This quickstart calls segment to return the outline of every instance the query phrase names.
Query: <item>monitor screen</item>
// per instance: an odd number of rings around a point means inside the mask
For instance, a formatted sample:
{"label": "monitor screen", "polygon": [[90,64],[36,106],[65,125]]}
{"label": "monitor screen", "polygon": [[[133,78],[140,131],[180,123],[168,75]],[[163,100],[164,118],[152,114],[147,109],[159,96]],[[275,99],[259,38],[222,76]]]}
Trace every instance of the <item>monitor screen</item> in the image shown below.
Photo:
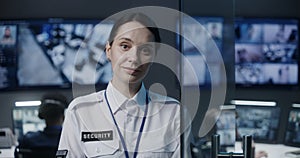
{"label": "monitor screen", "polygon": [[288,145],[299,147],[300,147],[300,108],[294,108],[290,110],[289,113],[287,121],[287,127],[285,133],[285,144]]}
{"label": "monitor screen", "polygon": [[255,142],[268,143],[276,143],[278,135],[280,116],[280,108],[275,106],[236,106],[237,116],[237,140],[241,140],[243,135],[252,135]]}
{"label": "monitor screen", "polygon": [[[177,42],[178,48],[181,43],[181,50],[183,55],[182,64],[182,80],[183,86],[206,86],[211,83],[210,72],[208,71],[207,64],[209,62],[212,73],[221,74],[220,65],[219,61],[213,56],[212,56],[210,51],[215,50],[214,47],[217,46],[218,51],[222,53],[223,31],[223,17],[206,17],[194,16],[193,18],[199,23],[195,25],[195,23],[189,19],[185,18],[182,19],[181,32],[181,37],[177,37],[182,39],[182,43]],[[197,49],[194,44],[201,45],[201,50]],[[184,37],[190,37],[191,41],[188,40]]]}
{"label": "monitor screen", "polygon": [[45,121],[38,118],[38,106],[29,106],[27,107],[14,107],[12,115],[14,131],[15,135],[19,138],[26,134],[26,133],[30,131],[31,132],[42,131],[45,127]]}
{"label": "monitor screen", "polygon": [[235,72],[236,84],[239,86],[253,86],[272,85],[282,86],[286,85],[290,86],[294,85],[298,85],[298,56],[299,51],[298,46],[298,21],[293,19],[260,19],[238,18],[235,21]]}
{"label": "monitor screen", "polygon": [[[5,32],[4,29],[10,26],[13,41],[6,40],[1,42],[0,59],[5,58],[1,64],[0,71],[0,75],[5,77],[0,81],[0,88],[13,88],[50,86],[67,87],[71,87],[72,83],[83,85],[107,84],[111,78],[112,74],[110,64],[106,58],[104,51],[106,42],[113,24],[112,22],[104,23],[99,23],[101,20],[87,20],[83,19],[79,20],[57,19],[49,19],[45,20],[33,20],[11,21],[1,21],[0,26],[0,31]],[[4,79],[9,77],[13,76],[14,80],[10,81]]]}
{"label": "monitor screen", "polygon": [[17,61],[17,29],[17,25],[13,24],[2,24],[0,21],[0,89],[5,89],[16,86],[16,81]]}
{"label": "monitor screen", "polygon": [[216,134],[220,135],[220,145],[223,146],[234,146],[236,139],[236,113],[235,108],[231,109],[223,109],[216,123]]}

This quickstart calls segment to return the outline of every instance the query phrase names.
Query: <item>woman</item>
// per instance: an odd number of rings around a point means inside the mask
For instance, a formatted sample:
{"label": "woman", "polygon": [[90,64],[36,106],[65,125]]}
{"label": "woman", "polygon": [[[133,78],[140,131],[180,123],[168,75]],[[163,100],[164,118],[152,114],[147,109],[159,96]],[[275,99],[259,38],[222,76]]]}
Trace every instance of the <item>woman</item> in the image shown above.
{"label": "woman", "polygon": [[174,99],[156,94],[145,89],[142,81],[155,57],[157,48],[156,43],[160,43],[160,36],[155,24],[146,16],[140,13],[126,15],[117,21],[113,27],[106,46],[106,55],[112,65],[114,75],[106,90],[77,98],[71,103],[67,111],[60,142],[59,149],[56,156],[79,157],[146,157],[180,157],[180,107],[178,101]]}

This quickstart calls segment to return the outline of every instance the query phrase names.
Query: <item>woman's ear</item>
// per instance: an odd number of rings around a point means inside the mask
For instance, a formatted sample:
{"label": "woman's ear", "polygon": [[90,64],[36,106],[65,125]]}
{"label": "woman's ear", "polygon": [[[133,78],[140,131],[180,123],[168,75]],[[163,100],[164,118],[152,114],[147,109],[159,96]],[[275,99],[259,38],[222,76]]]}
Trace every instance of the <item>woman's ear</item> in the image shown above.
{"label": "woman's ear", "polygon": [[111,46],[109,42],[107,40],[105,48],[106,56],[109,61],[111,61]]}

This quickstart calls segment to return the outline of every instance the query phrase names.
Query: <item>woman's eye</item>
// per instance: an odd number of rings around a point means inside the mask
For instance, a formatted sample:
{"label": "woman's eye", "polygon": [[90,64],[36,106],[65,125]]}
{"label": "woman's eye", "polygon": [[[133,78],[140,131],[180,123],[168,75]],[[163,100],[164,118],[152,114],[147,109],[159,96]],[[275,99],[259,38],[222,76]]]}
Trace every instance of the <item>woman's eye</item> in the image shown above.
{"label": "woman's eye", "polygon": [[151,55],[153,53],[153,49],[148,47],[143,47],[140,49],[141,50],[139,51],[145,55]]}
{"label": "woman's eye", "polygon": [[120,46],[122,50],[126,51],[130,49],[130,46],[127,44],[121,44]]}

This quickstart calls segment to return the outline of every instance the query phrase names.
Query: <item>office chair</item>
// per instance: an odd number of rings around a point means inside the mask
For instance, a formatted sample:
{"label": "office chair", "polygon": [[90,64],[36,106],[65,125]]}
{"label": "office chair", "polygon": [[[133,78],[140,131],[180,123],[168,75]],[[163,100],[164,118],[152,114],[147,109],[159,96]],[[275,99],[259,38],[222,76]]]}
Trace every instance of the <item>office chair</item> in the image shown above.
{"label": "office chair", "polygon": [[218,135],[213,135],[212,138],[212,143],[211,158],[253,158],[252,142],[252,136],[249,135],[243,136],[243,153],[239,153],[229,152],[230,153],[223,152],[219,152],[220,142],[220,136]]}

